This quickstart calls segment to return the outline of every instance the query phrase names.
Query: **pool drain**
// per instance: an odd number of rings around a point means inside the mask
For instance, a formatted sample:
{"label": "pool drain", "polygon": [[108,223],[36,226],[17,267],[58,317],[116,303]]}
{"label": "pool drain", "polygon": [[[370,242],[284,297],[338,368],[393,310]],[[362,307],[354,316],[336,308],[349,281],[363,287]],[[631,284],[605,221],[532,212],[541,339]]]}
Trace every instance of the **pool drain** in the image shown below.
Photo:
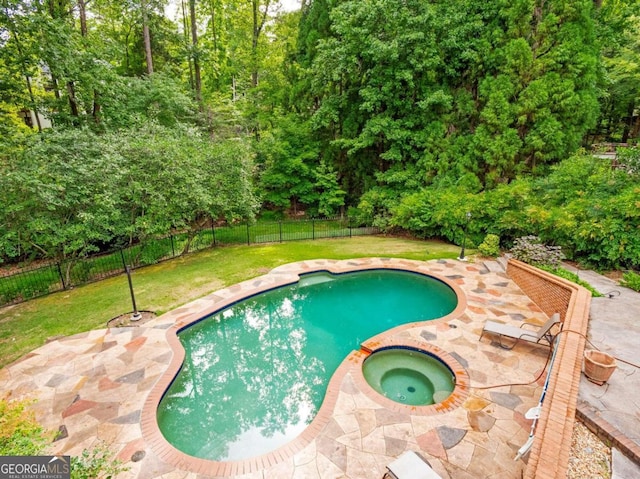
{"label": "pool drain", "polygon": [[413,393],[417,390],[412,386],[409,386],[407,389],[408,392]]}

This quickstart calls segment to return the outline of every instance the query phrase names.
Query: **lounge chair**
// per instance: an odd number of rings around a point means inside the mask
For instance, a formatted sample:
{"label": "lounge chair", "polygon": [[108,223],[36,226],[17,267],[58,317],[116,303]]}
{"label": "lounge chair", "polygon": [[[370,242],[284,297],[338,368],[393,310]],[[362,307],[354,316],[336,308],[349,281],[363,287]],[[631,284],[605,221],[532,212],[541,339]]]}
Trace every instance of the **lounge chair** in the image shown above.
{"label": "lounge chair", "polygon": [[[551,329],[557,324],[561,324],[559,313],[555,313],[551,317],[544,325],[540,326],[534,323],[526,322],[519,327],[509,325],[492,321],[487,321],[483,329],[480,339],[486,332],[494,334],[499,336],[500,346],[506,349],[512,349],[519,340],[550,346],[555,335],[551,333]],[[503,344],[502,340],[505,336],[516,341],[510,346]],[[535,326],[538,330],[525,330],[523,326]]]}
{"label": "lounge chair", "polygon": [[400,479],[442,479],[430,466],[429,462],[420,455],[413,451],[408,451],[387,466],[388,471],[383,477],[383,479],[387,478]]}

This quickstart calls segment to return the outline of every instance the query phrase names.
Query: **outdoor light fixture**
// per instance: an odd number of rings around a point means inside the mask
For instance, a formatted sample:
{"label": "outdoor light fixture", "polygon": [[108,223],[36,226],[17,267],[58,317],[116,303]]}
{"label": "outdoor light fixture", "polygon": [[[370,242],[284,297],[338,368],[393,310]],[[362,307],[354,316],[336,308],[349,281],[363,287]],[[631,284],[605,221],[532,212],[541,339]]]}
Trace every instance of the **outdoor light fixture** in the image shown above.
{"label": "outdoor light fixture", "polygon": [[465,250],[467,231],[471,216],[471,212],[467,212],[466,215],[466,221],[463,232],[463,239],[461,251],[459,256],[457,259],[460,261],[467,261],[467,258],[465,256]]}
{"label": "outdoor light fixture", "polygon": [[139,321],[142,317],[141,313],[138,312],[135,300],[134,292],[131,277],[130,268],[127,264],[126,271],[131,297],[133,309],[133,313],[130,319],[132,321]]}

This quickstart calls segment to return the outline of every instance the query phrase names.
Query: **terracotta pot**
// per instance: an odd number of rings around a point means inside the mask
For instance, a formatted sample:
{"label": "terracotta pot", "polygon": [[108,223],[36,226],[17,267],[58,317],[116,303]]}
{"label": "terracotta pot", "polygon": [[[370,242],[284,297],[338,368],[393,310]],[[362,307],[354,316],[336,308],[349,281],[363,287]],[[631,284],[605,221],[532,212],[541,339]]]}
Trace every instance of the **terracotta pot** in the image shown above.
{"label": "terracotta pot", "polygon": [[593,350],[585,350],[584,355],[584,372],[587,378],[593,382],[601,385],[608,381],[617,366],[616,362],[614,357],[604,352]]}

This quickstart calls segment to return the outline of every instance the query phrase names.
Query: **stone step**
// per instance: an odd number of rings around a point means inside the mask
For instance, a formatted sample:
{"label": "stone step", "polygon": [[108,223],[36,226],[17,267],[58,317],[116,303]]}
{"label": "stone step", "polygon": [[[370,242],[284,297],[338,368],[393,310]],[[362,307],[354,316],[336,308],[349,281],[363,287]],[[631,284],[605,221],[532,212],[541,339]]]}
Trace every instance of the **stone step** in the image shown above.
{"label": "stone step", "polygon": [[498,262],[502,265],[503,269],[503,271],[506,271],[507,267],[508,259],[509,258],[505,256],[501,256],[497,258],[497,262]]}
{"label": "stone step", "polygon": [[488,271],[495,273],[503,273],[506,271],[504,266],[503,265],[500,261],[484,261],[483,264]]}

